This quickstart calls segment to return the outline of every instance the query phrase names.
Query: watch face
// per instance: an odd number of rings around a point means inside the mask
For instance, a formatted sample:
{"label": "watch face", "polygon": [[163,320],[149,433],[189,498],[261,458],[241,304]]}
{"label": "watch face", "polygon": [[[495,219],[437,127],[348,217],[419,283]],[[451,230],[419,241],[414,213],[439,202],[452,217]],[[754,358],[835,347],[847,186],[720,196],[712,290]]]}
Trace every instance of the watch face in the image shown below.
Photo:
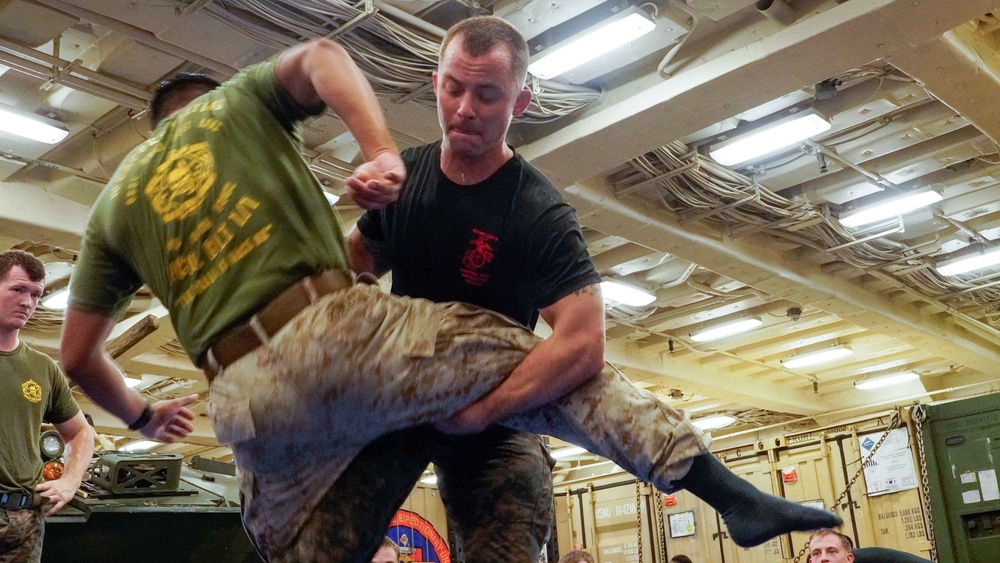
{"label": "watch face", "polygon": [[56,431],[48,431],[42,434],[40,444],[43,457],[47,459],[53,459],[60,456],[64,450],[64,442],[61,436]]}

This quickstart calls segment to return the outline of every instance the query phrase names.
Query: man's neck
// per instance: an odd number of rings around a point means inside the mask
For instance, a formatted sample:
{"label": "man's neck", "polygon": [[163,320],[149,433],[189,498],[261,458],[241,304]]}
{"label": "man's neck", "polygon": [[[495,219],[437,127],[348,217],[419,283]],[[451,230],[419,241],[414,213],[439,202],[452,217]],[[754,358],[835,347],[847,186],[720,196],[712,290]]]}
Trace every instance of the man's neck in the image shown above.
{"label": "man's neck", "polygon": [[506,144],[497,150],[476,158],[466,158],[451,152],[446,147],[442,147],[440,167],[443,173],[454,183],[465,186],[475,185],[486,180],[504,165],[513,155],[513,151]]}
{"label": "man's neck", "polygon": [[18,337],[19,331],[8,332],[4,331],[0,331],[0,351],[5,352],[10,352],[16,349],[20,343]]}

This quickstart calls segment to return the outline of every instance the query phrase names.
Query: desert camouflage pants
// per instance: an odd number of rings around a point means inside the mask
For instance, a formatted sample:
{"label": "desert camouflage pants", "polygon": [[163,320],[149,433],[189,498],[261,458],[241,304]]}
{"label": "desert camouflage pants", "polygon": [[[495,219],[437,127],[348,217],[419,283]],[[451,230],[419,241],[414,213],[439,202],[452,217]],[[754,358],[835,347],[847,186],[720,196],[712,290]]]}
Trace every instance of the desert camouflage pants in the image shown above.
{"label": "desert camouflage pants", "polygon": [[12,510],[0,509],[0,563],[38,563],[41,557],[44,529],[44,521],[41,510]]}
{"label": "desert camouflage pants", "polygon": [[[212,383],[210,413],[219,441],[232,444],[240,476],[245,524],[256,545],[270,560],[351,561],[366,562],[377,546],[360,543],[345,549],[312,544],[318,534],[305,526],[310,519],[322,519],[319,512],[345,508],[324,503],[325,496],[363,450],[376,439],[394,431],[427,424],[446,418],[496,387],[539,341],[538,337],[501,315],[460,303],[441,304],[383,294],[375,286],[358,285],[327,296],[300,313],[268,343],[232,365]],[[632,385],[613,369],[606,368],[574,392],[550,404],[507,419],[503,425],[525,431],[553,435],[611,459],[621,467],[663,490],[672,490],[673,482],[685,475],[694,456],[707,453],[707,442],[686,416]],[[378,477],[369,473],[357,487],[378,488]]]}

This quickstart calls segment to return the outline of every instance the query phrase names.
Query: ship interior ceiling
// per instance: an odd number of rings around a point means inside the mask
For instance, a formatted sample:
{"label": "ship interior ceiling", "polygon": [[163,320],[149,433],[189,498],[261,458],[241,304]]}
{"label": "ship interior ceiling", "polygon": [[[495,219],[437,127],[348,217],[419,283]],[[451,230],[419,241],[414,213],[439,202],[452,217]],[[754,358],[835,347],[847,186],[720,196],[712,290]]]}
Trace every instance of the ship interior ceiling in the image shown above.
{"label": "ship interior ceiling", "polygon": [[[157,83],[178,71],[206,72],[221,79],[309,37],[334,37],[349,49],[378,92],[395,139],[402,148],[439,139],[431,78],[444,28],[472,14],[497,14],[517,25],[537,54],[565,42],[596,18],[632,12],[655,24],[655,31],[556,77],[528,77],[534,101],[512,128],[509,143],[550,177],[578,212],[590,253],[602,277],[648,291],[648,304],[608,303],[606,359],[638,384],[699,419],[727,415],[716,437],[819,427],[919,402],[943,401],[995,392],[1000,364],[1000,265],[956,274],[949,266],[1000,247],[1000,0],[362,0],[0,0],[0,110],[36,115],[69,133],[52,145],[0,133],[0,246],[29,250],[47,263],[47,298],[66,290],[90,207],[122,158],[150,134],[145,107]],[[113,333],[109,348],[136,387],[152,399],[199,393],[198,414],[205,413],[208,384],[177,343],[167,312],[151,294],[140,292]],[[330,112],[306,125],[304,153],[348,229],[362,213],[344,194],[343,181],[360,161],[357,146]],[[735,163],[721,149],[804,116],[813,116],[823,127],[785,147]],[[31,345],[57,358],[63,311],[47,299],[21,335]],[[218,445],[206,416],[198,416],[195,430],[184,443],[153,446],[152,451],[230,461],[230,451]],[[121,448],[141,438],[78,394],[99,429]],[[601,460],[582,453],[560,458],[559,480]],[[739,320],[751,330],[713,339],[700,333]],[[894,212],[860,225],[857,217],[887,201]],[[807,355],[834,350],[841,357],[800,367]],[[858,388],[901,373],[910,379],[874,389]],[[926,195],[923,207],[898,215],[913,195]]]}

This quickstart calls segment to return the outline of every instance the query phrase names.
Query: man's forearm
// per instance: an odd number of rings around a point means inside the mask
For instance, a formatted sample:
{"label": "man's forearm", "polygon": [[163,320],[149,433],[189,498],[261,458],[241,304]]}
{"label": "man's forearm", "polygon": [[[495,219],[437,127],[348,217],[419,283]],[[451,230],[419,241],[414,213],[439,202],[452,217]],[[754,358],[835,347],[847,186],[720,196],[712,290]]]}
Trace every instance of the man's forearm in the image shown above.
{"label": "man's forearm", "polygon": [[534,348],[503,383],[475,403],[475,408],[493,424],[511,415],[547,404],[569,393],[597,374],[603,366],[603,347],[598,354],[586,341],[567,343],[556,337],[551,337]]}
{"label": "man's forearm", "polygon": [[110,357],[105,352],[100,352],[83,366],[66,369],[70,376],[96,404],[119,418],[127,425],[135,421],[141,415],[147,403],[139,393],[131,390],[124,385],[122,372]]}
{"label": "man's forearm", "polygon": [[76,433],[71,439],[67,440],[67,451],[64,457],[66,461],[63,474],[64,478],[72,479],[75,483],[79,484],[82,480],[88,468],[93,455],[94,445],[94,431],[88,426]]}

